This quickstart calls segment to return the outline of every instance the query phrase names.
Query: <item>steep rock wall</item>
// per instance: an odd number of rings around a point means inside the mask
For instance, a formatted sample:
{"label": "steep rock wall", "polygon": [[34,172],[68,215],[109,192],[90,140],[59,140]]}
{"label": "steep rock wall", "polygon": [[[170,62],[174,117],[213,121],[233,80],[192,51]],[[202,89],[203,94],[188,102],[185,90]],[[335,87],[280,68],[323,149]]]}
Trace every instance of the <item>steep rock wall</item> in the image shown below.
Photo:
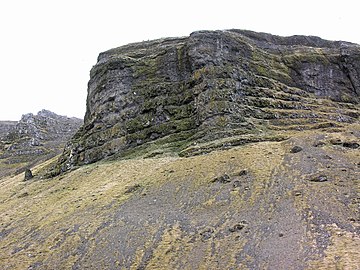
{"label": "steep rock wall", "polygon": [[87,108],[84,125],[68,144],[58,164],[57,172],[65,171],[75,166],[91,163],[109,156],[129,156],[139,153],[150,156],[170,152],[186,156],[209,151],[213,148],[224,147],[255,141],[284,139],[292,131],[316,128],[339,128],[346,124],[359,121],[360,71],[360,46],[352,43],[327,41],[317,37],[301,36],[283,37],[241,30],[222,31],[200,31],[183,38],[171,38],[131,44],[100,53],[97,63],[91,71],[88,87]]}

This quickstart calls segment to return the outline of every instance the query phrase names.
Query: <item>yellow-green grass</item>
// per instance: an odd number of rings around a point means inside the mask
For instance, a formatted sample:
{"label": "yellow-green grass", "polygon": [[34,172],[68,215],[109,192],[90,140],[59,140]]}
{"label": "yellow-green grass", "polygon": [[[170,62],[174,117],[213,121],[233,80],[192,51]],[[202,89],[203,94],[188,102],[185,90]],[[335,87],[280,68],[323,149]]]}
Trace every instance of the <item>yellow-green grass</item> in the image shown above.
{"label": "yellow-green grass", "polygon": [[[142,158],[94,163],[50,179],[42,179],[43,172],[55,159],[48,161],[33,169],[35,178],[29,181],[23,181],[23,174],[0,179],[0,214],[1,224],[0,264],[2,269],[25,269],[37,262],[50,262],[58,269],[70,269],[79,258],[80,254],[75,251],[85,240],[88,244],[90,254],[97,244],[97,234],[105,219],[116,209],[135,195],[146,196],[148,190],[159,190],[166,184],[170,182],[179,188],[183,182],[187,182],[189,190],[194,191],[188,195],[193,197],[204,186],[211,186],[216,178],[226,174],[236,178],[245,169],[253,181],[248,185],[252,193],[247,197],[235,188],[231,191],[232,201],[229,207],[235,209],[248,208],[252,205],[260,204],[259,210],[265,216],[276,208],[276,204],[281,198],[273,199],[269,193],[274,185],[273,175],[280,175],[288,169],[285,159],[293,143],[302,142],[309,136],[316,135],[318,131],[307,131],[301,134],[299,132],[292,142],[259,142],[187,158],[172,157]],[[359,242],[358,236],[335,226],[326,225],[331,233],[331,245],[325,252],[326,256],[317,258],[309,264],[309,268],[317,269],[337,266],[341,269],[350,269],[359,262],[359,252],[355,250]],[[184,233],[178,223],[174,223],[164,231],[147,264],[147,269],[169,269],[172,265],[176,268],[176,262],[181,254],[190,260],[193,249],[190,236]],[[238,267],[235,258],[249,240],[243,237],[237,242],[232,238],[218,240],[218,246],[224,245],[229,247],[226,254],[219,253],[212,257],[212,243],[204,243],[201,253],[203,264],[199,265],[200,269],[210,269],[220,261],[227,267]],[[340,150],[328,143],[332,139],[348,140],[354,139],[353,130],[359,130],[355,124],[348,132],[326,134],[324,149],[333,156]],[[305,182],[307,175],[302,175],[300,171],[293,171],[294,185],[293,190],[288,190],[282,195],[289,198],[298,190],[308,189],[317,192],[316,187]],[[192,212],[197,213],[211,212],[225,202],[208,197],[204,202],[193,207]],[[152,244],[148,242],[144,247],[138,247],[130,269],[135,269],[140,266],[144,256],[144,249]],[[311,206],[311,199],[302,196],[294,198],[299,213]],[[359,160],[359,152],[352,149],[343,153],[351,161]],[[334,187],[324,183],[324,190],[319,192],[319,197],[326,196],[325,192],[334,191]],[[295,156],[290,156],[295,164],[302,162]],[[224,222],[224,228],[232,224],[230,218]],[[117,261],[120,270],[123,262]],[[148,230],[158,230],[154,226]]]}

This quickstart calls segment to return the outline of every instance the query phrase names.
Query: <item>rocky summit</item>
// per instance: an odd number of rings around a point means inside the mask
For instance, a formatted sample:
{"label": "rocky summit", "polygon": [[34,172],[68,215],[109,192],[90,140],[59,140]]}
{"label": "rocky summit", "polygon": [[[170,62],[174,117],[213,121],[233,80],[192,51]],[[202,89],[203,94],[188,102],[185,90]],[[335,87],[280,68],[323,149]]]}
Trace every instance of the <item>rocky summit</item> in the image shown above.
{"label": "rocky summit", "polygon": [[182,156],[189,156],[226,148],[250,142],[283,140],[289,137],[289,133],[312,129],[339,128],[358,121],[359,117],[360,77],[360,45],[338,41],[334,42],[311,36],[301,36],[281,37],[268,34],[237,30],[224,31],[200,31],[183,38],[171,38],[132,44],[109,50],[99,55],[97,64],[93,67],[88,87],[87,108],[84,125],[67,146],[57,169],[60,173],[76,166],[94,162],[110,156],[122,157],[143,155],[154,156],[170,152]]}
{"label": "rocky summit", "polygon": [[22,172],[40,162],[55,156],[62,152],[65,144],[67,140],[72,137],[83,122],[81,119],[67,117],[58,115],[48,110],[41,110],[35,115],[31,113],[24,114],[19,121],[0,121],[0,177],[13,172]]}
{"label": "rocky summit", "polygon": [[13,129],[17,122],[15,121],[0,121],[0,138],[1,140],[4,139],[10,130]]}
{"label": "rocky summit", "polygon": [[[317,37],[299,36],[283,37],[240,30],[194,32],[188,37],[163,39],[126,45],[100,54],[98,61],[90,72],[85,123],[67,143],[61,155],[31,168],[31,172],[2,177],[0,181],[0,269],[150,269],[188,269],[248,269],[252,270],[359,269],[360,261],[360,104],[360,45],[340,41],[327,41]],[[42,139],[52,133],[39,124],[33,130],[34,116],[27,116],[11,136],[17,139],[14,144],[5,144],[7,151],[24,151],[45,143]]]}

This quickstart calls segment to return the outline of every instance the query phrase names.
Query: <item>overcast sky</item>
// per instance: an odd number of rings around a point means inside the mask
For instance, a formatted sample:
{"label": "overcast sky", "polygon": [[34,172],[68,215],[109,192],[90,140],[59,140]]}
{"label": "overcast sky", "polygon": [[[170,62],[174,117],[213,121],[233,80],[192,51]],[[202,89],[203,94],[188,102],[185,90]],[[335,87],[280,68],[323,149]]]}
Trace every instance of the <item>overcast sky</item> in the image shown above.
{"label": "overcast sky", "polygon": [[351,41],[360,44],[359,17],[359,5],[356,0],[303,0],[299,1],[281,0],[276,1],[266,0],[250,0],[242,1],[220,0],[214,1],[190,0],[175,1],[151,0],[144,1],[128,0],[103,0],[99,1],[83,0],[3,0],[0,4],[0,77],[0,120],[19,120],[22,114],[30,112],[35,113],[42,109],[48,109],[62,115],[83,117],[85,112],[87,84],[91,67],[96,64],[97,57],[100,52],[132,42],[171,36],[186,36],[195,30],[244,29],[288,36],[297,34],[314,35],[327,39]]}

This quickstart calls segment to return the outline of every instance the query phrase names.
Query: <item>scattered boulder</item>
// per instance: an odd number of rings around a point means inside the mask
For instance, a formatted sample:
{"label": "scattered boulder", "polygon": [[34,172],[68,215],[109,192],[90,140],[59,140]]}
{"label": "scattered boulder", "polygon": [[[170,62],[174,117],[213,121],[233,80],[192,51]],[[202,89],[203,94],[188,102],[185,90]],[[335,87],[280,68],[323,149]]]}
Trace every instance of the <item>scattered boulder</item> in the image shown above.
{"label": "scattered boulder", "polygon": [[229,231],[233,233],[233,232],[237,232],[242,230],[246,225],[247,223],[246,221],[242,221],[242,222],[236,224],[230,228],[229,227]]}
{"label": "scattered boulder", "polygon": [[29,195],[28,192],[25,192],[21,194],[17,197],[19,198],[23,198]]}
{"label": "scattered boulder", "polygon": [[233,188],[236,188],[241,186],[241,185],[240,181],[237,180],[233,182]]}
{"label": "scattered boulder", "polygon": [[359,146],[359,143],[355,142],[343,142],[342,145],[344,147],[355,149],[359,148],[360,144]]}
{"label": "scattered boulder", "polygon": [[333,139],[331,139],[330,142],[332,145],[341,145],[342,143],[341,139],[337,138]]}
{"label": "scattered boulder", "polygon": [[294,192],[293,190],[293,195],[296,196],[302,196],[303,194],[303,192],[299,190],[295,190]]}
{"label": "scattered boulder", "polygon": [[126,187],[125,194],[127,194],[132,193],[136,191],[140,188],[142,187],[138,184],[134,184],[134,185]]}
{"label": "scattered boulder", "polygon": [[314,182],[324,182],[328,181],[328,177],[325,175],[321,174],[319,175],[311,176],[309,179],[309,181]]}
{"label": "scattered boulder", "polygon": [[239,173],[239,177],[240,176],[248,175],[246,174],[248,173],[247,170],[243,169],[245,170],[241,170]]}
{"label": "scattered boulder", "polygon": [[293,148],[289,151],[292,153],[297,153],[303,150],[303,148],[299,146],[296,146],[292,147]]}
{"label": "scattered boulder", "polygon": [[25,175],[24,180],[25,181],[32,179],[33,177],[32,171],[30,169],[26,169],[25,171]]}
{"label": "scattered boulder", "polygon": [[326,143],[322,141],[317,141],[319,142],[316,142],[312,145],[315,147],[321,147],[325,145]]}
{"label": "scattered boulder", "polygon": [[225,173],[225,174],[222,175],[218,177],[214,178],[212,182],[227,183],[228,183],[232,180],[230,180],[230,176]]}
{"label": "scattered boulder", "polygon": [[210,228],[207,229],[200,233],[201,238],[204,242],[205,241],[211,238],[213,233],[214,233],[214,229]]}

